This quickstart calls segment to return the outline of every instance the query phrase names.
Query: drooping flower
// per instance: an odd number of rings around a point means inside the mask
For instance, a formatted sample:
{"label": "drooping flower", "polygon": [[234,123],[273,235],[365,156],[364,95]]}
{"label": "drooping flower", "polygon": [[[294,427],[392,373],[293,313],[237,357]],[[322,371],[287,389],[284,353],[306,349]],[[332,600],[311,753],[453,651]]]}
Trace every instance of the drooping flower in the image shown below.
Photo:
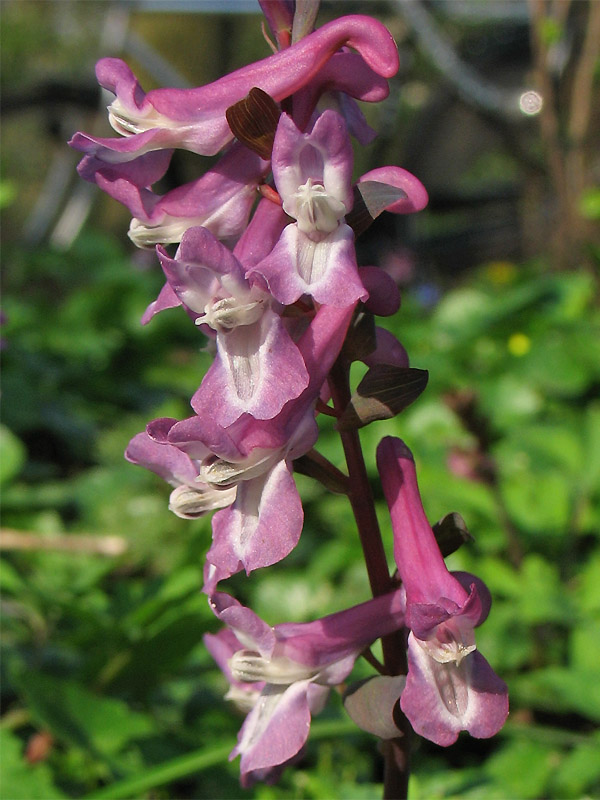
{"label": "drooping flower", "polygon": [[[239,733],[237,745],[229,758],[241,755],[240,767],[243,785],[248,785],[257,777],[264,779],[265,773],[289,761],[302,749],[308,737],[311,715],[321,710],[327,698],[329,687],[341,683],[351,671],[360,652],[377,639],[402,628],[404,619],[403,592],[397,591],[308,623],[286,623],[270,627],[255,614],[227,594],[218,593],[210,598],[211,607],[216,615],[235,636],[239,647],[229,658],[227,667],[233,681],[244,686],[256,681],[261,691]],[[230,638],[220,644],[230,649],[232,643]]]}
{"label": "drooping flower", "polygon": [[408,674],[405,688],[401,696],[401,707],[417,733],[442,746],[453,744],[462,729],[479,738],[491,737],[504,725],[508,712],[507,687],[476,648],[474,630],[486,618],[491,600],[483,584],[472,576],[464,575],[460,579],[448,571],[426,518],[420,498],[412,454],[401,440],[386,436],[378,446],[377,461],[384,492],[390,511],[394,535],[394,551],[398,571],[406,591],[406,625],[411,630],[408,641]]}

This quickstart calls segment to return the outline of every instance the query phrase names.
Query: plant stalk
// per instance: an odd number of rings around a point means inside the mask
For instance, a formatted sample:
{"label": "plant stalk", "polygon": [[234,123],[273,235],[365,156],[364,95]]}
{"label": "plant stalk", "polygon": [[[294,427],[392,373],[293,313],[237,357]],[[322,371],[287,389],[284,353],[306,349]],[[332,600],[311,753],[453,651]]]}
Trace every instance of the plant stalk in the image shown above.
{"label": "plant stalk", "polygon": [[[358,431],[353,429],[340,431],[348,472],[349,498],[355,518],[373,596],[383,595],[395,588],[389,573],[385,551],[376,514],[374,500],[369,482]],[[397,713],[397,723],[402,728],[403,736],[384,742],[383,751],[385,761],[384,776],[384,800],[403,800],[407,797],[410,760],[410,727],[403,714]],[[384,664],[387,674],[394,675],[406,674],[407,670],[404,630],[401,630],[382,638]],[[349,364],[341,356],[330,372],[330,386],[334,408],[340,415],[350,402]]]}

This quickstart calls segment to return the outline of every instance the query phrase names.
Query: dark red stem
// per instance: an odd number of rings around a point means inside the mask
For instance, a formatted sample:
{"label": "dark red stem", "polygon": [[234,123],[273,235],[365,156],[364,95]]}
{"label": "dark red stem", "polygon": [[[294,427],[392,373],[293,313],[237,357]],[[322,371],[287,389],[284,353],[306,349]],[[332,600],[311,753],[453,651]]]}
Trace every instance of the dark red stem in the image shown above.
{"label": "dark red stem", "polygon": [[[382,595],[396,587],[390,576],[385,552],[375,509],[374,499],[369,482],[358,430],[339,431],[347,464],[349,483],[349,498],[354,514],[363,551],[371,589],[374,596]],[[385,770],[384,775],[384,800],[404,800],[407,796],[409,772],[410,742],[410,728],[404,716],[400,714],[398,720],[404,735],[384,743]],[[407,670],[404,631],[401,630],[382,639],[385,671],[391,675],[406,674]],[[334,408],[340,416],[350,401],[349,364],[340,356],[330,374],[330,386]]]}

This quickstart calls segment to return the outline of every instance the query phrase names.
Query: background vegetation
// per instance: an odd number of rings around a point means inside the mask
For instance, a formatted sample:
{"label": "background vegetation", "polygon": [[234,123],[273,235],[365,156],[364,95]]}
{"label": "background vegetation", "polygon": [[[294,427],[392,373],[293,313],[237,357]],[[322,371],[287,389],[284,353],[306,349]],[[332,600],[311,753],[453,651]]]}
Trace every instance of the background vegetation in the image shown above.
{"label": "background vegetation", "polygon": [[[337,694],[314,724],[305,758],[276,785],[240,791],[236,764],[226,762],[241,720],[223,701],[224,681],[202,644],[202,635],[216,626],[200,589],[203,559],[210,542],[210,520],[182,521],[167,511],[168,486],[121,458],[129,439],[154,416],[188,416],[190,398],[209,362],[196,329],[177,311],[165,312],[143,329],[138,320],[163,283],[152,254],[135,253],[124,235],[128,217],[98,196],[85,228],[67,247],[51,221],[37,243],[23,232],[24,221],[74,117],[95,123],[94,104],[83,101],[108,4],[19,2],[3,4],[4,98],[13,101],[53,79],[78,88],[77,101],[13,103],[6,115],[3,160],[4,237],[2,487],[3,512],[2,795],[6,800],[53,800],[60,798],[374,798],[380,796],[381,765],[374,740],[348,723]],[[556,234],[557,192],[548,154],[562,143],[549,141],[535,118],[501,122],[441,85],[434,68],[396,8],[373,2],[365,9],[388,23],[400,42],[404,67],[389,102],[372,122],[385,132],[361,159],[356,172],[387,160],[413,169],[431,190],[432,207],[417,220],[384,220],[363,243],[363,263],[384,263],[403,285],[403,308],[388,324],[409,350],[412,365],[430,370],[428,390],[399,419],[366,427],[362,437],[375,487],[374,449],[383,434],[401,435],[415,451],[426,509],[431,521],[459,510],[475,539],[448,559],[451,568],[473,570],[489,584],[494,600],[492,613],[478,635],[478,646],[511,689],[511,715],[503,732],[490,742],[463,738],[447,751],[422,741],[415,751],[411,798],[577,798],[599,796],[600,648],[600,331],[597,276],[598,250],[590,225],[598,215],[597,192],[584,185],[570,210],[579,219],[568,249]],[[298,475],[307,520],[300,546],[275,568],[230,580],[236,595],[269,622],[308,620],[368,598],[368,584],[348,503]],[[133,13],[127,24],[198,84],[266,53],[256,15],[167,14],[154,9]],[[474,21],[474,3],[469,19],[443,14],[441,28],[467,62],[505,87],[526,86],[536,65],[525,18]],[[556,120],[568,127],[568,102],[582,52],[588,3],[580,3],[568,20],[539,20],[538,31],[547,49],[574,35],[578,48],[554,87]],[[340,447],[325,423],[320,450],[341,467]],[[588,177],[594,178],[593,142],[587,134],[580,146]],[[186,157],[177,161],[178,176],[198,174],[205,162]],[[335,3],[324,7],[324,19],[349,10]],[[378,495],[387,544],[392,545],[382,497]],[[61,167],[70,175],[77,157]],[[56,200],[56,216],[68,202]]]}

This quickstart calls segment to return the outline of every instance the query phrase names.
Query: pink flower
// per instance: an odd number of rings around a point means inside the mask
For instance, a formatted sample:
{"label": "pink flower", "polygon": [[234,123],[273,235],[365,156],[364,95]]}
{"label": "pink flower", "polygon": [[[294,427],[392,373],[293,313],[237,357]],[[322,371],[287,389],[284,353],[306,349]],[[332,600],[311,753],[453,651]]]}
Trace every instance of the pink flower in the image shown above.
{"label": "pink flower", "polygon": [[199,480],[216,490],[236,488],[235,500],[213,516],[213,543],[207,555],[204,590],[210,595],[218,582],[244,569],[248,572],[276,563],[286,556],[297,544],[303,526],[303,510],[292,472],[292,461],[310,450],[318,436],[314,406],[331,367],[341,348],[354,307],[340,309],[322,306],[297,344],[309,376],[309,384],[298,397],[288,402],[273,419],[258,420],[246,413],[226,427],[218,426],[209,414],[203,413],[182,421],[158,420],[148,426],[148,433],[159,445],[175,446],[197,464]]}
{"label": "pink flower", "polygon": [[[318,713],[324,706],[330,687],[341,683],[351,671],[360,652],[377,639],[401,628],[404,620],[403,592],[396,591],[309,623],[286,623],[270,627],[255,614],[227,594],[217,593],[209,599],[214,613],[228,628],[228,638],[216,643],[217,637],[207,637],[211,650],[222,663],[224,653],[230,653],[225,671],[233,686],[246,692],[254,681],[260,692],[240,731],[237,744],[230,757],[241,756],[242,785],[248,785],[257,777],[263,779],[275,768],[288,762],[298,754],[308,738],[311,714]],[[237,650],[231,638],[232,632],[238,643]]]}
{"label": "pink flower", "polygon": [[198,179],[171,190],[164,195],[155,194],[149,187],[155,181],[154,163],[159,155],[171,151],[155,151],[125,164],[111,164],[89,155],[84,157],[78,167],[79,174],[127,207],[133,216],[128,235],[137,247],[143,247],[180,242],[185,231],[190,227],[203,225],[218,238],[235,243],[246,226],[256,195],[257,186],[269,169],[269,163],[240,144],[234,144],[216,164]]}
{"label": "pink flower", "polygon": [[423,510],[418,488],[414,463],[411,453],[401,440],[386,436],[377,449],[377,463],[393,526],[395,559],[406,593],[406,625],[411,630],[408,641],[409,669],[405,688],[401,696],[401,707],[417,733],[444,747],[453,743],[462,729],[479,739],[493,736],[504,725],[508,712],[507,687],[476,649],[474,628],[486,619],[491,600],[483,582],[465,574],[453,575],[447,569]]}
{"label": "pink flower", "polygon": [[303,134],[286,114],[282,114],[276,133],[272,158],[274,180],[283,203],[283,210],[297,222],[286,227],[273,251],[247,274],[253,283],[265,286],[276,299],[288,306],[304,294],[310,295],[319,303],[341,307],[366,299],[368,295],[359,278],[354,245],[354,232],[343,220],[352,207],[352,150],[345,122],[337,112],[327,110],[319,117],[310,133]]}
{"label": "pink flower", "polygon": [[[233,136],[225,116],[227,108],[244,98],[253,87],[259,87],[278,102],[297,92],[314,79],[337,51],[344,46],[354,47],[376,76],[389,79],[398,70],[398,57],[395,43],[387,29],[379,22],[366,16],[350,15],[326,24],[294,45],[251,65],[242,68],[208,85],[193,89],[157,89],[145,93],[127,65],[119,59],[105,58],[98,62],[96,72],[99,84],[115,93],[116,97],[109,107],[109,120],[113,128],[122,135],[122,139],[100,138],[78,132],[70,142],[73,147],[109,163],[127,162],[150,151],[174,148],[184,148],[203,155],[214,155],[232,140]],[[356,98],[366,100],[382,100],[381,87],[371,82],[357,86]],[[344,90],[348,90],[347,75],[343,75]]]}
{"label": "pink flower", "polygon": [[169,445],[159,444],[143,431],[136,435],[130,442],[125,453],[126,459],[132,463],[142,466],[154,472],[174,487],[169,499],[169,507],[177,516],[188,519],[193,519],[220,508],[230,505],[235,499],[236,487],[228,487],[222,490],[199,481],[198,463],[177,448]]}

